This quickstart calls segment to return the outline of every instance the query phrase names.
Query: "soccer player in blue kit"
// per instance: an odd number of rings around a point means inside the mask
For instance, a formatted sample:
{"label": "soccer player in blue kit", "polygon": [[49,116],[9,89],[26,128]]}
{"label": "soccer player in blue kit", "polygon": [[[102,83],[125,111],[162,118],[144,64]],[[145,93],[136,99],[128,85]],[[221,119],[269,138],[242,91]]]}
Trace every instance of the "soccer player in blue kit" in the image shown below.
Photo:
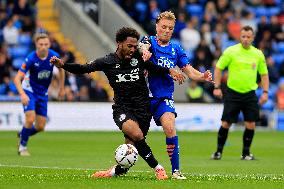
{"label": "soccer player in blue kit", "polygon": [[[35,40],[36,50],[30,53],[22,64],[16,76],[15,77],[14,82],[18,91],[24,108],[25,116],[25,123],[20,133],[19,132],[20,141],[18,151],[19,156],[31,156],[27,149],[27,144],[30,136],[34,135],[39,132],[44,130],[46,122],[47,112],[48,94],[48,88],[51,82],[53,74],[53,69],[54,65],[50,63],[50,59],[54,56],[59,57],[59,54],[49,48],[50,46],[50,41],[48,35],[44,33],[40,33],[35,36]],[[64,79],[65,75],[63,69],[59,69],[59,79],[60,83],[59,98],[64,97]]]}
{"label": "soccer player in blue kit", "polygon": [[[212,75],[210,71],[202,73],[193,68],[190,64],[189,59],[181,46],[171,43],[170,40],[173,33],[176,19],[174,14],[170,11],[167,11],[160,13],[156,20],[156,36],[144,37],[139,45],[141,52],[149,50],[152,54],[150,61],[156,64],[164,67],[173,68],[177,66],[191,79],[199,81],[207,81],[212,82]],[[177,179],[187,179],[180,171],[179,162],[179,149],[178,138],[175,127],[175,118],[177,114],[175,110],[173,97],[174,87],[173,79],[167,74],[163,75],[151,75],[149,72],[148,78],[151,101],[151,111],[156,124],[163,127],[163,130],[166,136],[166,146],[172,167],[172,178]]]}

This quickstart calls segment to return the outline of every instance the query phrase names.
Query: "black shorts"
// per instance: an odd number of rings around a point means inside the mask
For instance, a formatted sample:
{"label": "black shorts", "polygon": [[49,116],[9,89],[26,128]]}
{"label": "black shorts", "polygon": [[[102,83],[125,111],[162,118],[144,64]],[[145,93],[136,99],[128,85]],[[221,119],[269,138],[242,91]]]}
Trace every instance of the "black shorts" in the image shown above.
{"label": "black shorts", "polygon": [[[114,105],[112,106],[113,110],[113,118],[116,124],[119,128],[121,131],[123,123],[127,121],[128,120],[132,120],[138,123],[139,127],[143,133],[143,134],[145,138],[147,134],[150,127],[151,118],[152,118],[151,114],[149,110],[143,112],[143,114],[139,113],[140,111],[141,110],[131,109],[130,109],[126,107]],[[130,139],[129,137],[125,135],[125,137],[126,137]]]}
{"label": "black shorts", "polygon": [[223,114],[221,119],[222,121],[226,121],[230,123],[237,123],[239,114],[242,110],[242,112],[244,116],[244,121],[254,122],[258,120],[259,120],[259,110],[258,99],[255,93],[255,91],[251,91],[247,93],[239,93],[227,87],[227,91],[224,98],[224,107]]}

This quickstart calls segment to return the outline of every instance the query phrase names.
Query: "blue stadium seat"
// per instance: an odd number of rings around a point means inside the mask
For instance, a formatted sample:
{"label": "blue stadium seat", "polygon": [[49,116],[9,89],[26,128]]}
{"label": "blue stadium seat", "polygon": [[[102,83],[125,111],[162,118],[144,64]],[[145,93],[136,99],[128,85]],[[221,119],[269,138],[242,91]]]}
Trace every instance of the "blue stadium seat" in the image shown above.
{"label": "blue stadium seat", "polygon": [[137,2],[135,5],[135,9],[139,12],[139,22],[141,22],[145,21],[147,14],[147,4],[143,2],[139,1],[141,2]]}
{"label": "blue stadium seat", "polygon": [[158,4],[159,9],[162,11],[168,10],[169,8],[169,6],[168,1],[162,0],[156,0]]}
{"label": "blue stadium seat", "polygon": [[259,99],[262,94],[262,88],[258,87],[260,88],[257,88],[255,92],[257,97],[258,97]]}
{"label": "blue stadium seat", "polygon": [[278,81],[278,85],[277,83],[278,87],[281,83],[284,83],[284,77],[280,77]]}
{"label": "blue stadium seat", "polygon": [[6,84],[0,84],[0,95],[5,95],[6,91]]}
{"label": "blue stadium seat", "polygon": [[284,112],[282,111],[277,113],[277,119],[276,117],[277,121],[277,126],[276,124],[277,130],[284,131]]}
{"label": "blue stadium seat", "polygon": [[260,107],[262,108],[260,109],[265,110],[271,112],[274,110],[275,103],[274,102],[272,99],[268,99],[268,101]]}
{"label": "blue stadium seat", "polygon": [[272,54],[272,59],[274,60],[276,68],[277,67],[279,67],[284,61],[284,54]]}
{"label": "blue stadium seat", "polygon": [[269,17],[270,15],[268,8],[262,7],[257,7],[254,9],[256,17],[267,16]]}
{"label": "blue stadium seat", "polygon": [[281,4],[283,0],[274,0],[274,1],[277,6],[281,6]]}
{"label": "blue stadium seat", "polygon": [[12,47],[8,48],[8,52],[12,58],[17,58],[22,57],[20,58],[27,56],[29,52],[29,47],[25,46],[14,46],[16,47]]}
{"label": "blue stadium seat", "polygon": [[268,8],[268,12],[267,15],[268,13],[270,17],[274,15],[276,15],[280,13],[281,12],[281,8],[279,7],[270,7],[272,8]]}
{"label": "blue stadium seat", "polygon": [[279,53],[284,53],[284,42],[281,42],[277,43],[277,49]]}
{"label": "blue stadium seat", "polygon": [[223,41],[222,46],[222,50],[225,50],[227,47],[237,44],[237,42],[233,40],[225,40],[227,41]]}
{"label": "blue stadium seat", "polygon": [[12,64],[13,68],[18,69],[19,69],[23,62],[24,62],[24,58],[15,58],[14,60],[13,58]]}
{"label": "blue stadium seat", "polygon": [[269,98],[274,99],[277,91],[278,89],[278,85],[276,84],[270,83],[269,90],[269,94],[268,92]]}
{"label": "blue stadium seat", "polygon": [[240,112],[238,118],[239,123],[240,122],[244,121],[244,116],[242,112]]}
{"label": "blue stadium seat", "polygon": [[190,4],[186,6],[186,9],[189,15],[194,16],[196,16],[200,18],[203,16],[203,10],[202,6],[195,4]]}
{"label": "blue stadium seat", "polygon": [[30,46],[32,43],[32,39],[30,35],[26,34],[20,34],[18,39],[19,45],[28,46]]}

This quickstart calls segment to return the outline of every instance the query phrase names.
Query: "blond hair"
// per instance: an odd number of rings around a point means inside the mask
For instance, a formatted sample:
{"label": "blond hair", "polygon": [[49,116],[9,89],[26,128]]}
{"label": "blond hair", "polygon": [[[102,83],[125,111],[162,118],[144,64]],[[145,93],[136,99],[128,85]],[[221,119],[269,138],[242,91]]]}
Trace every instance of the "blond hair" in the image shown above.
{"label": "blond hair", "polygon": [[36,35],[35,33],[34,40],[36,42],[40,39],[49,38],[49,36],[45,33],[37,33]]}
{"label": "blond hair", "polygon": [[172,20],[175,22],[176,18],[173,12],[169,11],[165,11],[163,12],[162,12],[158,15],[156,19],[156,23],[158,23],[161,19],[165,19]]}

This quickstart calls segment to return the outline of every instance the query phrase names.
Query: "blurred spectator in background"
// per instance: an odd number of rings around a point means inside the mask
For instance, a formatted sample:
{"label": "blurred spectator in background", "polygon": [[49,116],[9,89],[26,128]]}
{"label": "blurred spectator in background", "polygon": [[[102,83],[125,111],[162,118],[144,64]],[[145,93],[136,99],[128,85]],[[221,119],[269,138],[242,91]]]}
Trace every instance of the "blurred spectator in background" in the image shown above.
{"label": "blurred spectator in background", "polygon": [[11,71],[12,71],[11,65],[11,61],[9,61],[9,58],[8,60],[7,55],[1,52],[0,53],[0,84],[3,83],[4,79],[4,77],[9,76]]}
{"label": "blurred spectator in background", "polygon": [[148,10],[146,22],[147,22],[146,28],[148,33],[151,35],[155,34],[156,17],[160,14],[161,11],[160,10],[158,6],[158,4],[156,0],[150,0],[149,3],[149,8]]}
{"label": "blurred spectator in background", "polygon": [[284,33],[282,29],[282,27],[278,21],[278,19],[276,15],[272,15],[270,19],[270,22],[269,27],[268,27],[271,33],[272,41],[278,41],[276,42],[283,41],[284,41]]}
{"label": "blurred spectator in background", "polygon": [[274,61],[271,56],[270,56],[266,58],[266,62],[268,71],[269,79],[270,82],[276,84],[278,81],[280,77],[277,67],[275,65]]}
{"label": "blurred spectator in background", "polygon": [[108,95],[106,91],[103,87],[103,85],[102,81],[98,80],[95,82],[93,79],[91,85],[91,86],[89,93],[90,91],[90,99],[91,101],[102,102],[107,102],[108,100]]}
{"label": "blurred spectator in background", "polygon": [[18,44],[19,30],[14,26],[14,22],[12,17],[10,17],[7,21],[7,22],[3,29],[3,33],[4,41],[7,45],[11,46],[16,45]]}
{"label": "blurred spectator in background", "polygon": [[278,110],[283,111],[284,111],[284,81],[282,80],[279,84],[278,89],[276,93],[276,105],[278,109]]}
{"label": "blurred spectator in background", "polygon": [[74,63],[75,61],[75,57],[73,53],[69,50],[67,43],[63,43],[61,46],[61,54],[62,60],[66,63]]}
{"label": "blurred spectator in background", "polygon": [[184,12],[179,12],[177,18],[174,30],[173,37],[173,38],[180,39],[180,33],[182,29],[186,28],[186,13]]}
{"label": "blurred spectator in background", "polygon": [[200,33],[195,29],[196,23],[196,16],[194,19],[194,17],[189,20],[188,20],[186,24],[186,28],[182,29],[180,33],[180,38],[182,46],[186,52],[194,51],[200,42],[201,38]]}
{"label": "blurred spectator in background", "polygon": [[204,93],[203,88],[198,85],[197,81],[191,80],[189,83],[189,84],[186,90],[186,95],[189,102],[194,103],[200,103],[204,102]]}

